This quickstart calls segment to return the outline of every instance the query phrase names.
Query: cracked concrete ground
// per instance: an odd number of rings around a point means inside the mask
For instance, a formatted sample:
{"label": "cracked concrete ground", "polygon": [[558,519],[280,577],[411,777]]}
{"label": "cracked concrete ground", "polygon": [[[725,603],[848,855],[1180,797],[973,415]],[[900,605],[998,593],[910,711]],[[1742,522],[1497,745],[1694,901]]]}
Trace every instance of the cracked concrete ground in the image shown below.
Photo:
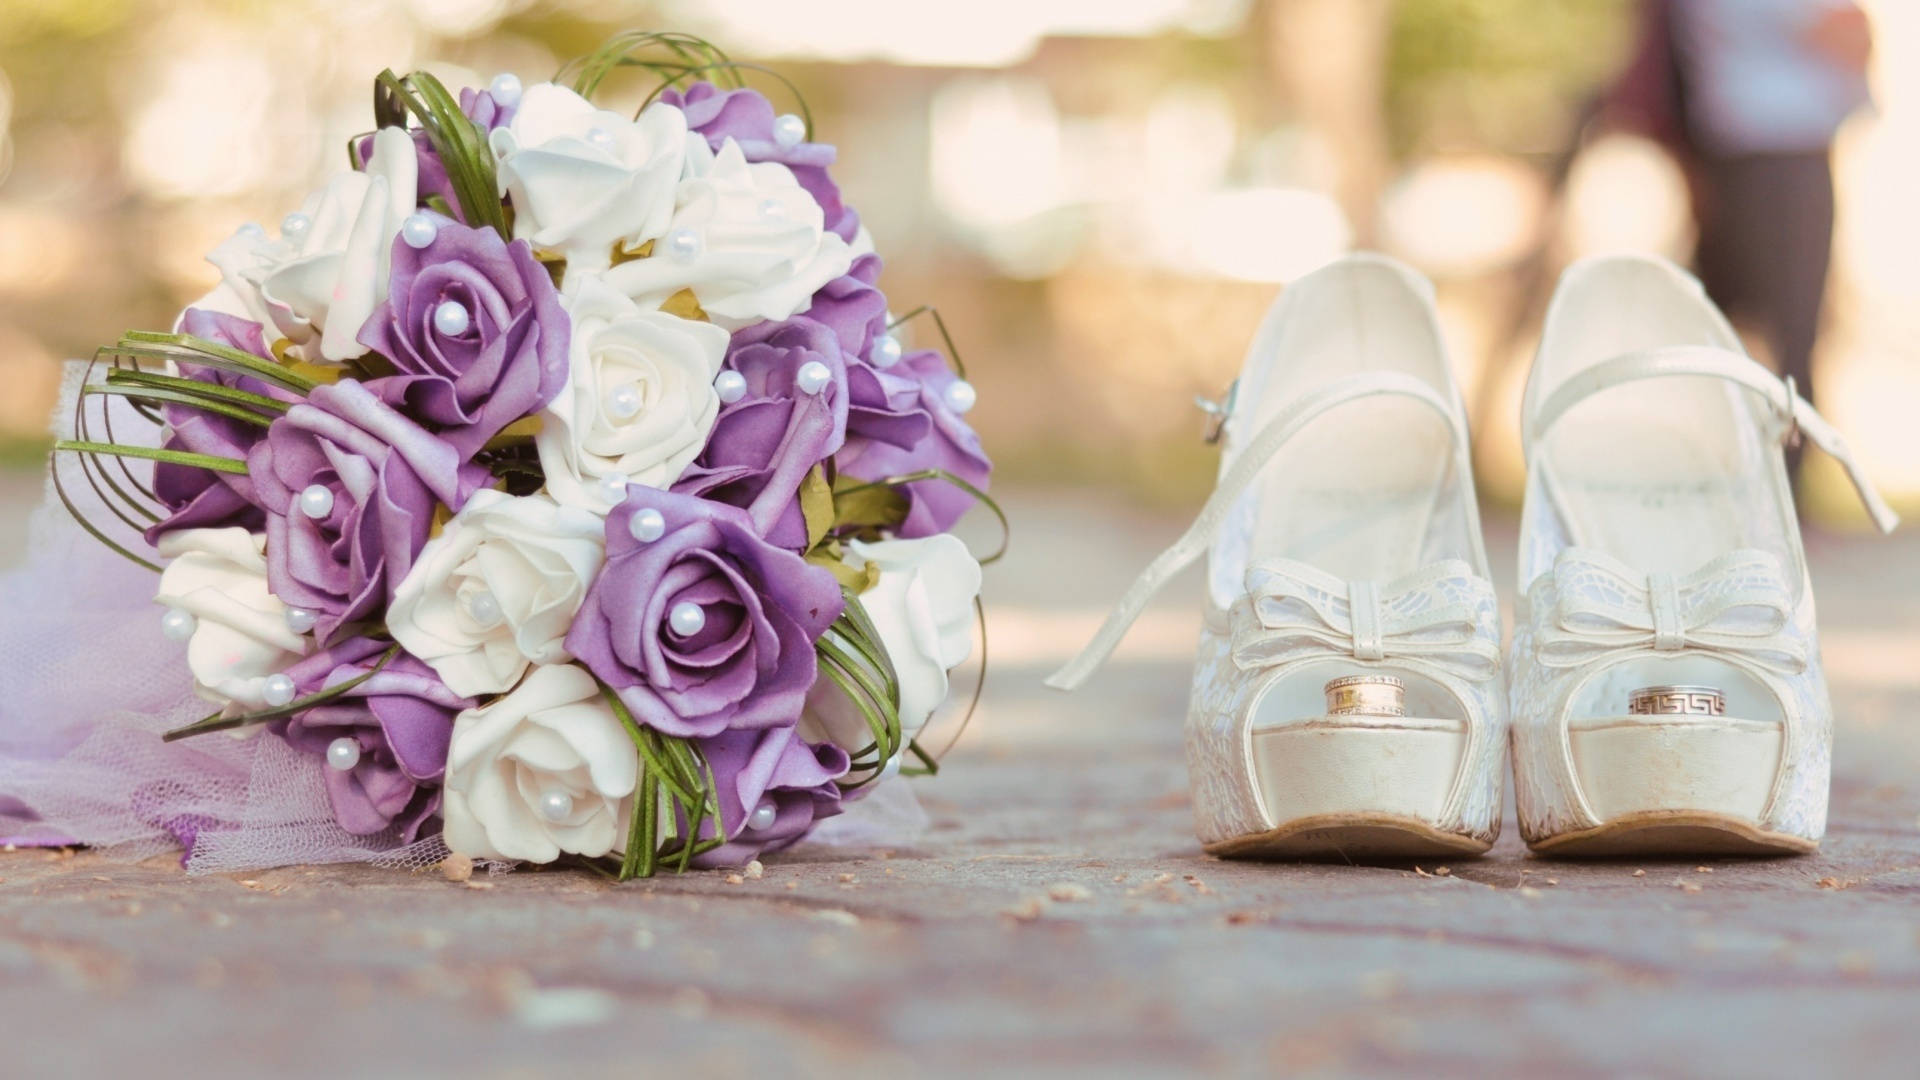
{"label": "cracked concrete ground", "polygon": [[[882,849],[808,848],[769,860],[761,877],[704,874],[617,886],[584,874],[522,872],[471,881],[338,866],[189,879],[166,860],[131,866],[86,853],[0,853],[0,1076],[512,1076],[1033,1073],[1122,1075],[1188,1072],[1407,1075],[1912,1075],[1920,1048],[1920,729],[1920,538],[1811,540],[1839,728],[1831,832],[1819,855],[1792,859],[1578,863],[1529,857],[1511,824],[1489,857],[1414,868],[1226,863],[1203,856],[1191,836],[1179,739],[1198,579],[1173,586],[1108,672],[1081,695],[1053,696],[1038,682],[1088,631],[1128,578],[1184,524],[1079,496],[1015,497],[1015,553],[988,576],[996,659],[987,702],[940,777],[916,782],[933,824],[922,836]],[[1500,586],[1510,584],[1511,527],[1494,526]]]}

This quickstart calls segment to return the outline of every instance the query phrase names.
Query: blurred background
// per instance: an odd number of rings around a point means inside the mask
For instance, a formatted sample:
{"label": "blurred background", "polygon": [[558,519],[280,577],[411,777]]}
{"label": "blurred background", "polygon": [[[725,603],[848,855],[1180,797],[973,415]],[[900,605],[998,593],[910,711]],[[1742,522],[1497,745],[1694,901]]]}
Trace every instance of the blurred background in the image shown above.
{"label": "blurred background", "polygon": [[[347,137],[370,126],[373,74],[427,67],[459,86],[511,68],[532,82],[619,28],[673,28],[703,34],[738,57],[775,65],[806,94],[821,138],[842,148],[836,176],[888,259],[884,284],[898,311],[931,301],[944,313],[982,394],[975,419],[1008,487],[1100,486],[1150,505],[1191,505],[1211,484],[1213,465],[1191,397],[1224,389],[1263,310],[1284,283],[1354,246],[1387,250],[1434,276],[1459,378],[1473,404],[1485,496],[1512,502],[1520,489],[1516,405],[1539,317],[1557,269],[1579,254],[1626,248],[1690,259],[1696,234],[1686,173],[1660,142],[1623,124],[1594,124],[1595,103],[1636,57],[1644,6],[1632,0],[984,0],[939,5],[877,0],[0,0],[0,442],[21,469],[38,463],[61,357],[85,355],[126,328],[159,328],[215,278],[201,255],[242,221],[275,222],[344,159]],[[1920,501],[1920,163],[1920,7],[1909,0],[1861,0],[1875,46],[1864,68],[1874,105],[1853,111],[1832,139],[1837,223],[1815,377],[1821,407],[1896,502]],[[1809,460],[1809,500],[1824,521],[1845,528],[1856,514],[1828,462]],[[610,89],[637,101],[646,88],[637,76]],[[788,110],[777,82],[759,81]]]}

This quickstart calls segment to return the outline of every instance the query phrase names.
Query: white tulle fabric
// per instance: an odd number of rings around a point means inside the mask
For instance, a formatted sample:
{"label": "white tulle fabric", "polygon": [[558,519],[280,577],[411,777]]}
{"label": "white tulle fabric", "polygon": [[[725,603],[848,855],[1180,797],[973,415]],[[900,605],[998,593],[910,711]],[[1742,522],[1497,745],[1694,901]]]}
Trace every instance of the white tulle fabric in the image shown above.
{"label": "white tulle fabric", "polygon": [[1526,502],[1522,578],[1531,582],[1518,605],[1512,652],[1512,706],[1517,805],[1524,834],[1532,841],[1600,825],[1576,779],[1568,728],[1581,690],[1617,666],[1659,656],[1709,656],[1750,676],[1774,697],[1786,725],[1782,767],[1761,824],[1770,830],[1816,840],[1825,832],[1831,745],[1831,707],[1817,647],[1811,587],[1801,567],[1798,584],[1779,556],[1760,550],[1736,550],[1680,578],[1638,573],[1602,553],[1570,545],[1559,515],[1541,491],[1530,491]]}
{"label": "white tulle fabric", "polygon": [[1272,828],[1259,804],[1246,745],[1259,700],[1266,688],[1303,664],[1338,658],[1356,670],[1418,675],[1441,685],[1460,705],[1468,734],[1468,746],[1437,826],[1490,842],[1497,834],[1507,740],[1504,685],[1499,666],[1501,628],[1495,589],[1463,560],[1445,560],[1388,583],[1346,582],[1304,563],[1273,558],[1248,569],[1243,596],[1224,613],[1210,611],[1199,646],[1187,724],[1189,761],[1198,829],[1203,843],[1219,842]]}

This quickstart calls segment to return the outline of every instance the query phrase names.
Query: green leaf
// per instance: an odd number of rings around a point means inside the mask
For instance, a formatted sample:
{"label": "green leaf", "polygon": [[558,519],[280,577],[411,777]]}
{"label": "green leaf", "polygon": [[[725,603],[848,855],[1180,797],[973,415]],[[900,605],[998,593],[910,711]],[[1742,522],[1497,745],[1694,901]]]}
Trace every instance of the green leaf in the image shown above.
{"label": "green leaf", "polygon": [[376,78],[376,117],[383,126],[404,127],[407,113],[417,119],[443,165],[465,221],[472,226],[493,228],[504,240],[511,240],[511,229],[499,194],[493,156],[487,145],[487,134],[461,111],[457,101],[437,78],[426,72],[414,72],[403,78],[388,69]]}
{"label": "green leaf", "polygon": [[905,494],[891,487],[867,484],[848,484],[845,477],[833,496],[833,515],[835,530],[852,528],[862,530],[896,529],[906,520],[911,506]]}
{"label": "green leaf", "polygon": [[800,505],[807,532],[807,548],[812,549],[825,539],[835,524],[835,496],[825,474],[824,466],[816,465],[803,479],[798,495]]}

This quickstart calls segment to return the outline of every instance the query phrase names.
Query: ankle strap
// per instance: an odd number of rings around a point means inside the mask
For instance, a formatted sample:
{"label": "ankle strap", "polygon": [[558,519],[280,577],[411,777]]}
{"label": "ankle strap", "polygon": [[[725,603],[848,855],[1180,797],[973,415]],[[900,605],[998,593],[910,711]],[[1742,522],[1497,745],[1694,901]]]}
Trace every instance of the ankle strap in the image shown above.
{"label": "ankle strap", "polygon": [[1893,531],[1900,519],[1877,492],[1836,429],[1799,395],[1790,379],[1782,380],[1752,359],[1729,350],[1706,346],[1672,346],[1629,353],[1589,366],[1561,383],[1544,401],[1525,433],[1529,459],[1532,449],[1570,408],[1593,394],[1627,382],[1675,376],[1701,376],[1718,378],[1737,384],[1765,400],[1776,422],[1776,430],[1768,434],[1783,440],[1802,435],[1841,464],[1876,526],[1884,533]]}
{"label": "ankle strap", "polygon": [[1191,527],[1165,551],[1154,559],[1126,592],[1090,642],[1074,659],[1046,680],[1046,686],[1069,691],[1083,685],[1116,648],[1155,594],[1172,578],[1203,554],[1211,545],[1234,506],[1285,442],[1325,411],[1354,400],[1375,395],[1399,395],[1425,402],[1445,419],[1456,443],[1461,441],[1462,429],[1452,404],[1425,381],[1402,372],[1370,371],[1330,382],[1288,403],[1236,456]]}

